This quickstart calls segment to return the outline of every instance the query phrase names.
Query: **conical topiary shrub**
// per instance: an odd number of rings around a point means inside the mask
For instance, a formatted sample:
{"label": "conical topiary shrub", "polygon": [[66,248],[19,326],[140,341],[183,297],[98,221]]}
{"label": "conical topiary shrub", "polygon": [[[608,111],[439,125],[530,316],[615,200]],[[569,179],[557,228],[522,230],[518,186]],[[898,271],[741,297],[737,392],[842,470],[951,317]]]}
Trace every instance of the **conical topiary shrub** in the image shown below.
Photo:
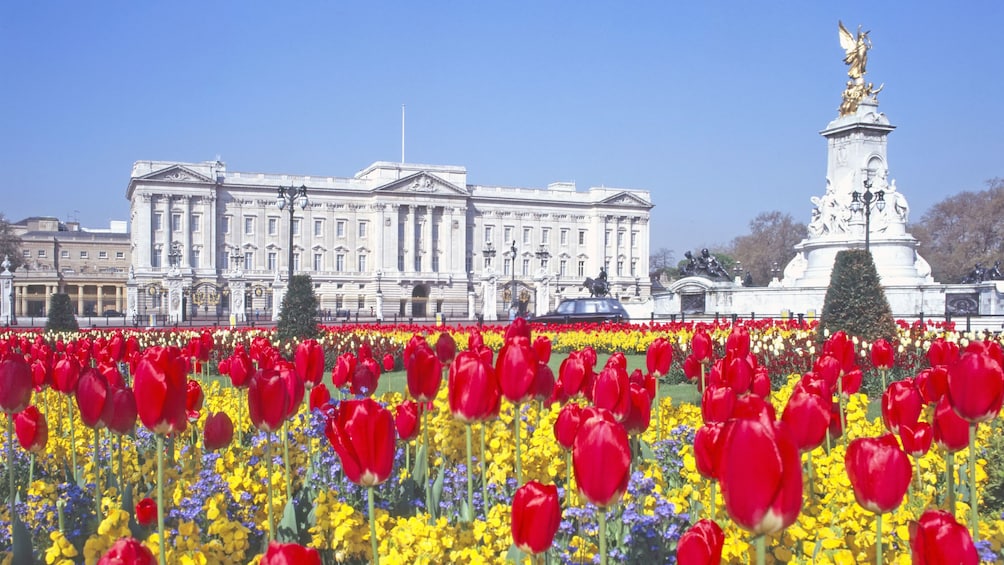
{"label": "conical topiary shrub", "polygon": [[307,339],[316,337],[318,333],[317,324],[317,313],[319,302],[313,291],[312,279],[307,275],[294,275],[290,281],[288,290],[282,302],[277,327],[277,338],[281,340],[292,339]]}
{"label": "conical topiary shrub", "polygon": [[68,294],[58,293],[51,295],[46,326],[46,331],[76,331],[79,329],[77,321],[73,312],[73,306]]}
{"label": "conical topiary shrub", "polygon": [[818,329],[818,338],[821,342],[826,336],[841,330],[850,335],[872,341],[880,338],[893,339],[896,334],[896,325],[888,302],[880,283],[879,277],[870,252],[858,248],[837,252],[830,282],[825,297],[822,315]]}

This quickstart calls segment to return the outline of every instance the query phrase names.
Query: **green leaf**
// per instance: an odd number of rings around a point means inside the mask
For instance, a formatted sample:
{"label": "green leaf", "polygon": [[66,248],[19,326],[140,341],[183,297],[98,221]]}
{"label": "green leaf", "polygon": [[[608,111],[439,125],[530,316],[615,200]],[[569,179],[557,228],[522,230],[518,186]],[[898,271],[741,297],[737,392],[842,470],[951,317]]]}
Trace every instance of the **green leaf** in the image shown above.
{"label": "green leaf", "polygon": [[817,540],[817,542],[815,543],[812,555],[812,561],[815,562],[820,551],[822,547],[822,540]]}
{"label": "green leaf", "polygon": [[287,502],[281,519],[277,525],[275,540],[285,543],[296,543],[299,531],[296,516],[295,499]]}
{"label": "green leaf", "polygon": [[420,445],[417,451],[415,462],[412,472],[412,476],[418,484],[426,484],[428,473],[426,450],[424,445]]}
{"label": "green leaf", "polygon": [[507,563],[521,563],[523,559],[524,555],[522,551],[514,544],[510,548],[506,554],[505,559]]}
{"label": "green leaf", "polygon": [[657,459],[653,449],[651,447],[646,441],[640,439],[640,449],[642,457],[645,460],[653,461]]}
{"label": "green leaf", "polygon": [[16,513],[13,518],[13,546],[12,550],[13,556],[12,563],[18,564],[23,563],[33,563],[33,550],[31,537],[27,529]]}
{"label": "green leaf", "polygon": [[444,486],[445,470],[441,466],[438,469],[437,475],[432,488],[432,503],[435,508],[438,508],[440,503]]}

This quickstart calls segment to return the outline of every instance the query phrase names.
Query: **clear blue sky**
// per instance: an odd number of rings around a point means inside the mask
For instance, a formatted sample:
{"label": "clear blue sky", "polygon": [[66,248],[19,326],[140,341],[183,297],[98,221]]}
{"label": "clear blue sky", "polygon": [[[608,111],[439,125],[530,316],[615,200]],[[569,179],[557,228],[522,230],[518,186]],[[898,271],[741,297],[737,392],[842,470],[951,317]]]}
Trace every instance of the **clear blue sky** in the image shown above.
{"label": "clear blue sky", "polygon": [[12,221],[31,215],[75,217],[91,228],[129,217],[125,189],[134,160],[224,160],[232,170],[348,177],[374,161],[400,159],[400,104],[407,104],[407,161],[467,166],[469,183],[543,187],[553,181],[647,189],[654,198],[652,247],[683,251],[730,241],[761,211],[782,210],[807,223],[811,196],[824,193],[826,142],[817,134],[835,116],[846,77],[836,22],[872,30],[867,80],[885,84],[879,106],[899,128],[890,135],[890,172],[911,204],[913,221],[948,194],[983,188],[985,179],[1004,175],[1002,81],[1004,2],[982,2],[500,2],[37,2],[11,1],[0,7],[0,73],[2,202],[0,209]]}

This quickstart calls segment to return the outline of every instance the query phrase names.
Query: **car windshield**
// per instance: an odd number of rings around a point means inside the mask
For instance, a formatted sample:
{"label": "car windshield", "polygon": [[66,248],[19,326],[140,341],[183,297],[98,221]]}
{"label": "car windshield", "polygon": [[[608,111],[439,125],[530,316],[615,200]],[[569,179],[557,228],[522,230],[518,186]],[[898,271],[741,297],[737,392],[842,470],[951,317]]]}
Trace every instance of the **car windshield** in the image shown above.
{"label": "car windshield", "polygon": [[567,301],[559,304],[557,308],[556,307],[556,312],[560,314],[573,314],[575,311],[575,302],[571,301]]}

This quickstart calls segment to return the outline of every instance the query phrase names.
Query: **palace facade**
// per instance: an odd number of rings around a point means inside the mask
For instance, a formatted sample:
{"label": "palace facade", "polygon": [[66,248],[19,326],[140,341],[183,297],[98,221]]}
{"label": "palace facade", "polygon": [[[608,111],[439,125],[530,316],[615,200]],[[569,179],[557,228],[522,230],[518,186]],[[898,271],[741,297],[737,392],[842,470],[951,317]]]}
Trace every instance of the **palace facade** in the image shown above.
{"label": "palace facade", "polygon": [[[489,264],[498,278],[497,310],[505,313],[514,293],[521,312],[549,311],[559,297],[589,294],[582,285],[586,277],[596,277],[604,267],[613,293],[623,300],[640,300],[648,296],[649,221],[652,204],[649,191],[596,187],[579,192],[573,183],[554,183],[543,189],[468,184],[465,167],[378,162],[347,178],[229,171],[221,161],[196,163],[139,161],[134,164],[126,193],[130,206],[132,265],[140,296],[139,315],[161,308],[162,282],[170,269],[178,267],[186,290],[186,312],[216,314],[229,308],[226,283],[235,272],[247,282],[244,305],[246,315],[263,317],[274,309],[272,289],[286,280],[291,249],[293,272],[311,275],[324,313],[385,318],[421,318],[441,314],[449,318],[468,318],[484,310],[480,283]],[[298,194],[305,188],[306,202],[295,197],[292,214],[276,205],[280,189]],[[550,284],[549,305],[535,304],[535,286]]]}

